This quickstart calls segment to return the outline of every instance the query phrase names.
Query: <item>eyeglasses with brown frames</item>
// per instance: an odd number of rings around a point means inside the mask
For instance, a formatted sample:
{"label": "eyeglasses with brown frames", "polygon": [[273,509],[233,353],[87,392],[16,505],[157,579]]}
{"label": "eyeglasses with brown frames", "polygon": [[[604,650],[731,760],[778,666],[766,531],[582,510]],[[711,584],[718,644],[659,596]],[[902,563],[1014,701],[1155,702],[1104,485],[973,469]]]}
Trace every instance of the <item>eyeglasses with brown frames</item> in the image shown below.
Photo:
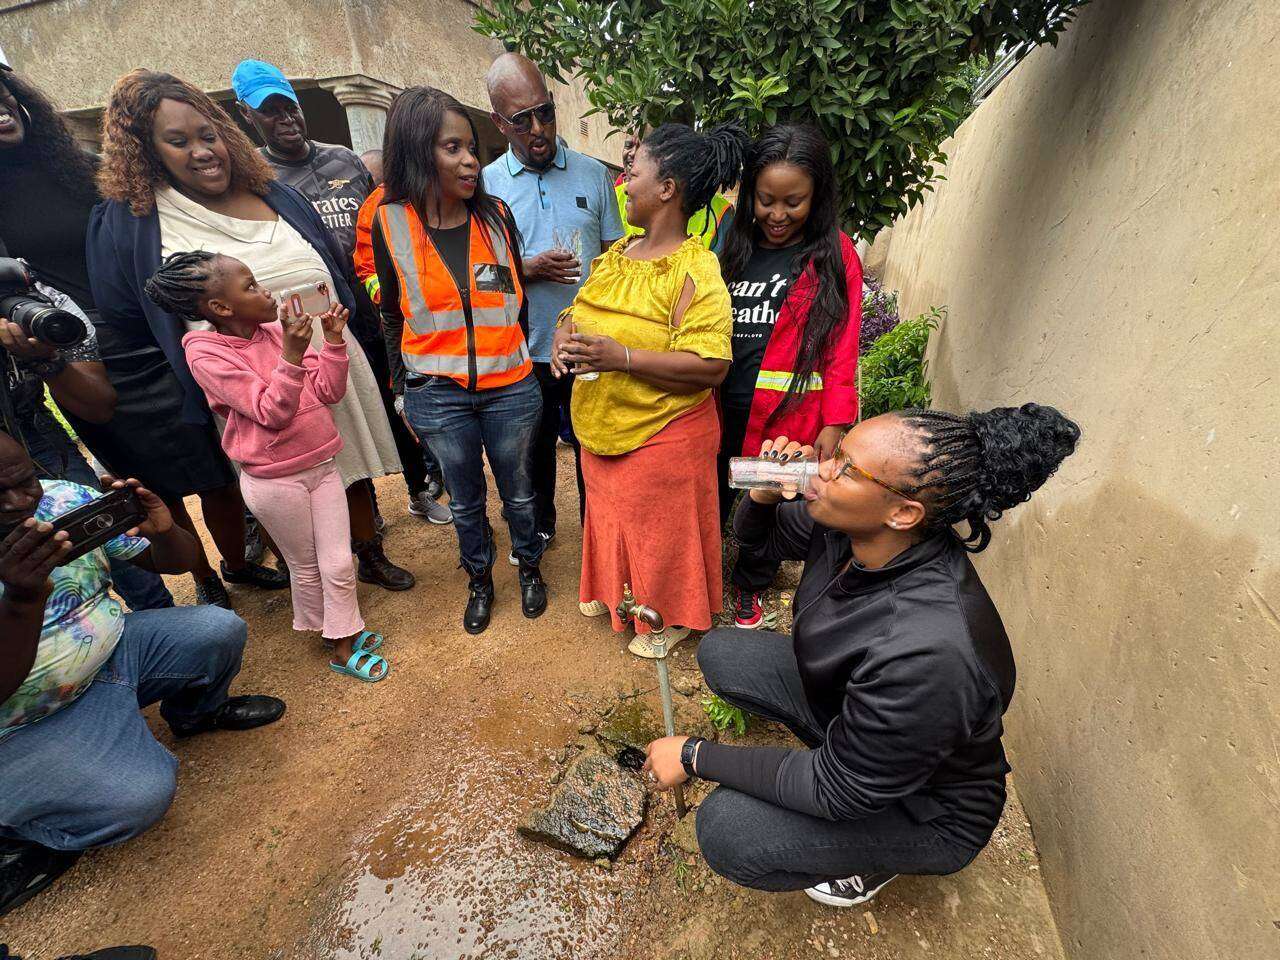
{"label": "eyeglasses with brown frames", "polygon": [[913,495],[875,476],[849,459],[842,446],[846,433],[841,438],[835,449],[833,457],[839,464],[839,469],[834,479],[838,479],[852,472],[857,474],[886,490],[906,500],[915,500]]}

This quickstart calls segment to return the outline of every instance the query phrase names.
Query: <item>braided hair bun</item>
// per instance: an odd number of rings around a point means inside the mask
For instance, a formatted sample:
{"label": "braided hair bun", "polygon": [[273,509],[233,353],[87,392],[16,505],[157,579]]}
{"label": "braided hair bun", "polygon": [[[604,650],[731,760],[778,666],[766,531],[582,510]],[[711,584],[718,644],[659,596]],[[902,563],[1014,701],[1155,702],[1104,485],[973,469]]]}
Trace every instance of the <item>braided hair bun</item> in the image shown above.
{"label": "braided hair bun", "polygon": [[979,553],[991,540],[990,522],[1000,519],[1003,512],[1026,501],[1056,471],[1066,457],[1073,453],[1080,436],[1079,426],[1052,407],[1028,403],[1018,407],[1005,407],[961,416],[937,410],[902,410],[896,415],[918,432],[922,445],[919,460],[910,472],[916,484],[910,489],[926,507],[926,530],[938,530],[966,521],[971,531],[963,540],[970,551]]}
{"label": "braided hair bun", "polygon": [[1007,407],[967,415],[976,432],[983,455],[977,486],[990,519],[997,519],[1001,512],[1029,500],[1031,496],[1058,468],[1064,459],[1073,452],[1080,435],[1079,426],[1052,407],[1029,403],[1017,408]]}
{"label": "braided hair bun", "polygon": [[741,178],[748,138],[744,129],[736,124],[725,124],[702,134],[683,124],[669,123],[659,127],[646,137],[642,145],[657,165],[660,177],[675,180],[681,192],[683,212],[689,216],[709,205],[719,190],[732,188]]}

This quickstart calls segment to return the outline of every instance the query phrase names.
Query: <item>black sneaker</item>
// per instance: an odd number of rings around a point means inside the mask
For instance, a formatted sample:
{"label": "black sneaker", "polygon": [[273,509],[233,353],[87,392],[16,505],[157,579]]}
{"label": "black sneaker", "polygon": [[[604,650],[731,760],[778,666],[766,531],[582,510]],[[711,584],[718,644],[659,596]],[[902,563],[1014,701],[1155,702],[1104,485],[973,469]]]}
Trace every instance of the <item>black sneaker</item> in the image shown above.
{"label": "black sneaker", "polygon": [[27,902],[48,887],[81,857],[84,851],[60,851],[38,844],[21,841],[2,840],[0,844],[0,917]]}
{"label": "black sneaker", "polygon": [[817,902],[830,906],[840,908],[849,907],[865,903],[873,899],[884,887],[899,875],[882,873],[867,875],[855,875],[843,880],[835,880],[818,884],[805,890],[806,895]]}
{"label": "black sneaker", "polygon": [[212,574],[204,578],[195,578],[195,597],[197,605],[215,605],[230,610],[234,609],[224,584],[217,574]]}
{"label": "black sneaker", "polygon": [[227,567],[225,561],[220,561],[221,579],[227,583],[252,585],[265,590],[275,590],[288,588],[290,584],[289,574],[285,571],[270,568],[258,563],[246,563],[242,568],[233,571]]}
{"label": "black sneaker", "polygon": [[262,539],[260,525],[256,518],[251,515],[246,515],[246,530],[244,558],[247,563],[260,563],[265,552],[265,545]]}
{"label": "black sneaker", "polygon": [[141,945],[121,946],[104,948],[89,954],[78,954],[58,958],[58,960],[157,960],[158,955],[153,947]]}

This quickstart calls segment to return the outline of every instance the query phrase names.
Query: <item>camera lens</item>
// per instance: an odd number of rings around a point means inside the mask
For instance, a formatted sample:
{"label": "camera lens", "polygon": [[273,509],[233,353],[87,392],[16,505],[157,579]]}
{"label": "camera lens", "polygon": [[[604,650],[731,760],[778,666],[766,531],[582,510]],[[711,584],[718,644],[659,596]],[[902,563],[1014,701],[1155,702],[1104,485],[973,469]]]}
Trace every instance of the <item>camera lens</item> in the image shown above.
{"label": "camera lens", "polygon": [[53,347],[66,348],[74,346],[85,340],[88,334],[84,321],[75,315],[44,302],[20,295],[0,299],[0,314],[19,326],[27,336]]}

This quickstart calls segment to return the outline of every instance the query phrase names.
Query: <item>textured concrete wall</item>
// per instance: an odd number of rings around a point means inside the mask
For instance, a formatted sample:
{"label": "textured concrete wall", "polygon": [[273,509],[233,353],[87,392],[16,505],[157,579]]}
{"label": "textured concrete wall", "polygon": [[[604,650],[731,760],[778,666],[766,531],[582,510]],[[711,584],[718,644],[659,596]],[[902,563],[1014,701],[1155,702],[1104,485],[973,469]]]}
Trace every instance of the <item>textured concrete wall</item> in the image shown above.
{"label": "textured concrete wall", "polygon": [[[470,30],[475,7],[462,0],[189,0],[176,5],[170,0],[54,0],[10,11],[0,9],[0,42],[16,68],[35,80],[67,110],[101,107],[114,80],[138,65],[171,72],[209,91],[228,89],[234,64],[250,56],[276,63],[289,77],[315,79],[363,74],[398,87],[424,83],[444,89],[469,106],[489,110],[484,76],[502,46]],[[606,140],[610,128],[602,116],[588,118],[585,136],[578,121],[588,106],[579,83],[555,90],[561,110],[561,133],[572,147],[617,164],[622,141],[616,136]]]}
{"label": "textured concrete wall", "polygon": [[965,124],[951,145],[947,180],[925,204],[894,226],[885,280],[901,290],[904,313],[946,303],[951,313],[931,359],[937,405],[960,410],[1033,400],[1058,405],[1084,425],[1084,446],[1040,494],[998,524],[994,545],[977,562],[1016,642],[1021,677],[1008,725],[1018,787],[1032,824],[1065,950],[1075,960],[1255,960],[1280,956],[1280,244],[1280,179],[1276,166],[1280,93],[1280,6],[1269,0],[1099,2],[1089,6],[1059,46],[1034,53]]}

